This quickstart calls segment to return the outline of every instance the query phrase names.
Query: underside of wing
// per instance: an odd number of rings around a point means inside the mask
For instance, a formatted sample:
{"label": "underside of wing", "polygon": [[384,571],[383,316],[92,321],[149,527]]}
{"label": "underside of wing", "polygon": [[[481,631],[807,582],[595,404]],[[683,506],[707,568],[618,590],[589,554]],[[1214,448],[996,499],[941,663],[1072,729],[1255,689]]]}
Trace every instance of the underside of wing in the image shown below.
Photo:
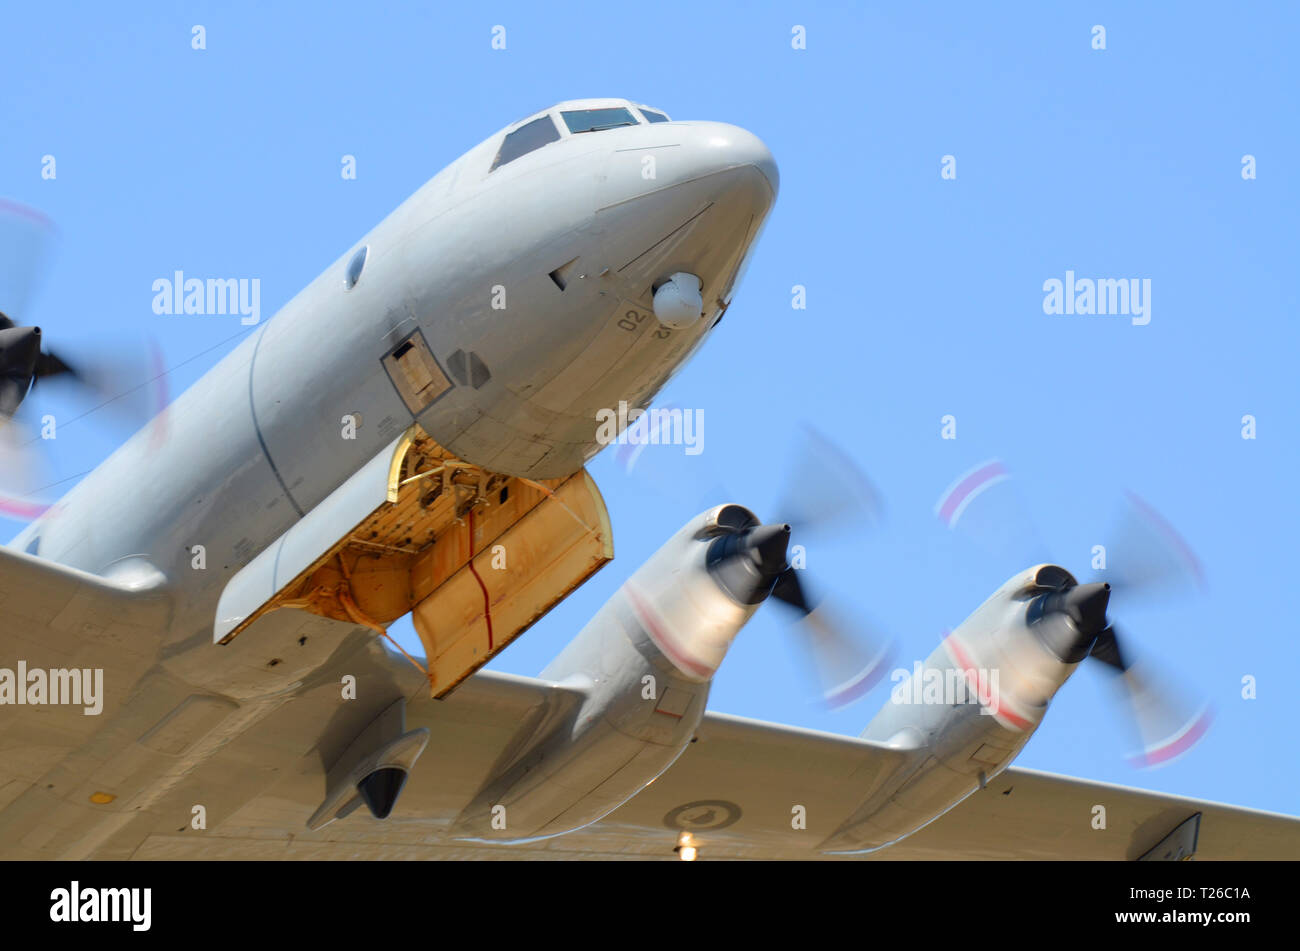
{"label": "underside of wing", "polygon": [[30,653],[51,662],[63,656],[71,663],[75,654],[111,643],[149,656],[163,631],[167,615],[165,601],[151,591],[162,579],[151,566],[123,564],[121,578],[107,579],[8,548],[0,548],[0,652],[7,658]]}
{"label": "underside of wing", "polygon": [[166,627],[169,605],[152,587],[159,579],[148,566],[124,565],[123,580],[118,583],[10,549],[0,548],[0,805],[4,805],[38,779],[68,749],[76,747],[99,726],[97,712],[122,700],[149,664]]}
{"label": "underside of wing", "polygon": [[[718,845],[718,856],[766,858],[809,858],[833,821],[843,818],[901,754],[881,745],[851,738],[714,714],[705,717],[694,743],[672,767],[605,820],[567,835],[518,844],[491,844],[457,840],[449,834],[455,818],[491,776],[497,774],[536,731],[570,714],[582,695],[545,681],[481,671],[443,702],[408,695],[406,727],[429,729],[429,743],[412,772],[398,805],[389,818],[379,822],[360,810],[315,832],[304,826],[323,792],[323,771],[306,759],[304,769],[249,799],[199,837],[160,829],[134,853],[137,858],[263,858],[291,856],[311,858],[673,858],[681,830],[691,830],[703,842]],[[255,736],[234,741],[220,756],[233,770],[246,755],[241,747],[260,742]],[[305,717],[318,716],[309,700],[282,714]]]}
{"label": "underside of wing", "polygon": [[[355,680],[355,699],[340,703],[339,680],[326,677],[230,742],[152,808],[158,819],[113,857],[151,859],[381,859],[473,858],[486,852],[507,858],[528,856],[504,846],[484,847],[452,839],[447,830],[480,789],[509,762],[537,731],[571,715],[584,695],[551,682],[488,671],[470,677],[445,699],[431,699],[426,679],[367,632],[358,632],[337,657],[337,669]],[[313,830],[307,824],[330,797],[330,771],[352,741],[398,699],[405,698],[404,730],[427,731],[427,741],[389,818],[378,821],[362,807]],[[209,822],[201,833],[186,826],[191,802],[204,801]],[[316,736],[316,744],[294,759],[284,747],[286,736]]]}
{"label": "underside of wing", "polygon": [[[687,831],[700,858],[825,858],[814,850],[818,841],[851,811],[874,772],[892,751],[854,750],[861,741],[724,717],[709,717],[700,739],[662,779],[600,824],[578,833],[593,851],[608,851],[609,840],[658,841],[661,856],[673,847],[672,837]],[[1149,860],[1156,859],[1263,860],[1300,858],[1300,818],[1013,767],[930,824],[897,843],[858,858],[902,860],[984,859]],[[795,827],[802,806],[807,830]]]}
{"label": "underside of wing", "polygon": [[[158,802],[156,809],[175,812],[122,854],[138,858],[485,859],[676,858],[682,844],[696,849],[700,858],[821,859],[817,847],[909,753],[860,739],[718,714],[706,714],[692,743],[672,767],[605,819],[566,835],[516,844],[465,842],[450,834],[457,815],[537,731],[573,713],[583,694],[542,680],[481,671],[445,700],[430,700],[417,673],[407,677],[373,641],[347,661],[364,693],[386,679],[407,698],[405,727],[429,730],[428,741],[390,818],[378,821],[362,809],[312,831],[305,825],[326,794],[327,749],[353,734],[389,700],[345,705],[340,715],[334,687],[326,685],[280,710],[276,717],[233,741],[191,778],[195,788],[178,787],[174,803]],[[1135,859],[1192,850],[1197,858],[1280,858],[1300,855],[1300,819],[1012,768],[919,832],[878,852],[835,859]],[[324,724],[321,745],[277,778],[258,762],[286,726],[285,717]],[[177,827],[200,789],[209,804],[209,826],[201,834]],[[1105,828],[1097,827],[1098,805],[1105,807]]]}
{"label": "underside of wing", "polygon": [[[645,842],[658,843],[650,852],[667,857],[685,832],[701,858],[826,858],[814,849],[869,792],[872,781],[899,753],[860,740],[712,714],[701,727],[699,739],[661,779],[601,823],[572,835],[556,848],[587,846],[594,852],[614,851],[610,843],[623,840],[643,853]],[[1136,860],[1141,859],[1294,859],[1300,856],[1300,818],[1012,767],[918,832],[892,845],[856,858],[903,860],[992,859]]]}
{"label": "underside of wing", "polygon": [[1014,767],[940,819],[886,852],[900,851],[897,857],[932,858],[1127,860],[1149,859],[1246,860],[1297,859],[1300,855],[1300,818]]}

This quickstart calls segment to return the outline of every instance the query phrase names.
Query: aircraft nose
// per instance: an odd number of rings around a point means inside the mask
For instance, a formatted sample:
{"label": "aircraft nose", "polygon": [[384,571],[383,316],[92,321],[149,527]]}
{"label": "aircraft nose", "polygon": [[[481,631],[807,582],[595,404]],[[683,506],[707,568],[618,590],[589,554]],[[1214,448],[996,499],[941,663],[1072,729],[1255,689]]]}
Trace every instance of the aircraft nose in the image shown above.
{"label": "aircraft nose", "polygon": [[775,198],[779,188],[779,172],[774,157],[764,142],[754,134],[740,127],[723,123],[698,123],[691,144],[700,164],[714,171],[750,166],[755,168],[764,176]]}

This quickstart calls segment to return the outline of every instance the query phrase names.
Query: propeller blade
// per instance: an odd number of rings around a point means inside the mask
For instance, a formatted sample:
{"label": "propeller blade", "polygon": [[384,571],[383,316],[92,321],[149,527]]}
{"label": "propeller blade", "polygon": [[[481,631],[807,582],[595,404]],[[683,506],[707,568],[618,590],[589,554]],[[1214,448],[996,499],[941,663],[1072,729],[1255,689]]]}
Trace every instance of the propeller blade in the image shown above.
{"label": "propeller blade", "polygon": [[793,607],[805,616],[811,612],[812,608],[807,599],[796,569],[788,567],[778,576],[770,595],[777,600]]}
{"label": "propeller blade", "polygon": [[879,492],[851,457],[805,422],[799,427],[793,450],[785,456],[789,463],[783,488],[776,509],[801,537],[811,532],[859,533],[877,527],[883,519],[883,506]]}
{"label": "propeller blade", "polygon": [[955,534],[963,535],[996,560],[1000,573],[1014,568],[1047,562],[1051,560],[1007,466],[1000,459],[990,459],[969,469],[951,483],[935,504],[934,511],[938,521]]}
{"label": "propeller blade", "polygon": [[52,394],[56,389],[73,397],[75,411],[60,414],[60,426],[94,412],[94,421],[111,420],[122,429],[133,431],[163,411],[168,403],[161,353],[154,342],[144,340],[135,345],[116,339],[93,343],[81,340],[56,352],[45,351],[38,355],[33,374],[43,393],[48,386]]}
{"label": "propeller blade", "polygon": [[795,568],[787,568],[778,578],[770,596],[798,612],[797,630],[801,645],[810,656],[825,701],[833,710],[845,707],[866,695],[879,681],[888,668],[894,645],[873,631],[865,636],[848,632],[866,629],[866,625],[846,623],[843,612],[822,602],[815,605],[810,600]]}
{"label": "propeller blade", "polygon": [[1090,651],[1090,656],[1122,673],[1126,671],[1130,665],[1121,650],[1113,627],[1108,626],[1097,638]]}
{"label": "propeller blade", "polygon": [[67,375],[72,379],[80,382],[83,378],[82,374],[55,354],[47,352],[41,352],[37,358],[34,370],[33,386],[39,379],[62,375]]}
{"label": "propeller blade", "polygon": [[627,478],[638,492],[649,492],[671,505],[674,510],[694,512],[729,500],[732,496],[714,470],[703,448],[702,419],[698,411],[682,407],[672,401],[652,407],[621,433],[607,455],[619,473]]}
{"label": "propeller blade", "polygon": [[21,411],[17,417],[0,421],[0,518],[23,522],[28,522],[44,513],[50,506],[38,498],[43,488],[49,485],[52,480],[43,455],[33,450],[32,444],[40,439],[32,435]]}
{"label": "propeller blade", "polygon": [[1130,492],[1126,493],[1125,504],[1107,551],[1107,566],[1103,575],[1124,598],[1143,597],[1151,598],[1166,597],[1204,588],[1204,575],[1200,562],[1188,544],[1166,519],[1142,499]]}
{"label": "propeller blade", "polygon": [[1127,692],[1142,742],[1142,750],[1130,757],[1130,762],[1138,768],[1152,768],[1163,765],[1186,753],[1202,739],[1212,722],[1212,712],[1207,705],[1192,709],[1171,699],[1166,692],[1155,686],[1150,677],[1138,668],[1131,668],[1124,675]]}
{"label": "propeller blade", "polygon": [[1091,651],[1091,656],[1116,671],[1138,734],[1141,750],[1128,758],[1137,768],[1150,768],[1166,764],[1190,750],[1206,733],[1212,720],[1212,712],[1207,704],[1189,704],[1180,693],[1162,685],[1162,678],[1151,669],[1133,661],[1127,652],[1122,649],[1115,629],[1111,625],[1098,637]]}
{"label": "propeller blade", "polygon": [[52,223],[44,214],[33,208],[11,200],[0,198],[0,309],[11,315],[0,322],[0,330],[14,325],[13,317],[20,321],[28,312],[32,294],[44,271],[50,245],[56,233]]}
{"label": "propeller blade", "polygon": [[[810,535],[827,541],[837,536],[857,539],[881,526],[884,508],[880,493],[853,458],[808,423],[798,426],[791,450],[787,453],[788,467],[777,509],[804,543]],[[833,709],[843,708],[866,695],[888,670],[894,646],[889,639],[836,604],[811,596],[801,577],[802,572],[789,566],[776,580],[771,597],[797,612],[796,635],[805,653],[809,655],[824,701]]]}

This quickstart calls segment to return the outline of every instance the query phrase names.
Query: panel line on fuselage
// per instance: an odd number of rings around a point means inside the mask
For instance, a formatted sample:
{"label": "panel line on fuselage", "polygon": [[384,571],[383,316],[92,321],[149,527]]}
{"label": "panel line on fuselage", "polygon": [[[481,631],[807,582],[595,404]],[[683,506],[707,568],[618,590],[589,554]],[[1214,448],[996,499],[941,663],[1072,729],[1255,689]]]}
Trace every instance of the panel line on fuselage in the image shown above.
{"label": "panel line on fuselage", "polygon": [[264,437],[257,417],[254,385],[257,357],[268,323],[262,326],[253,347],[253,352],[250,359],[248,377],[248,396],[250,413],[257,439],[265,457],[281,489],[300,518],[305,514],[293,496],[269,451],[267,443]]}

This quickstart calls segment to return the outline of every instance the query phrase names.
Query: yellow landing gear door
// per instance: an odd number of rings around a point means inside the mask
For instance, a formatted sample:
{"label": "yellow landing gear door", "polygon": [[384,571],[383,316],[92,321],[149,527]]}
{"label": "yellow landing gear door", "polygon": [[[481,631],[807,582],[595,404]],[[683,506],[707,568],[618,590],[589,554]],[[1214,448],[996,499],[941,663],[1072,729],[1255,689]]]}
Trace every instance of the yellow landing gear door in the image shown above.
{"label": "yellow landing gear door", "polygon": [[256,636],[258,619],[277,609],[297,610],[368,627],[381,635],[393,621],[411,612],[426,658],[413,658],[428,674],[433,696],[443,696],[491,658],[613,557],[612,535],[603,498],[585,469],[563,480],[532,481],[489,472],[459,461],[415,425],[386,452],[381,453],[233,577],[222,594],[214,626],[214,641],[225,644],[238,636]]}

